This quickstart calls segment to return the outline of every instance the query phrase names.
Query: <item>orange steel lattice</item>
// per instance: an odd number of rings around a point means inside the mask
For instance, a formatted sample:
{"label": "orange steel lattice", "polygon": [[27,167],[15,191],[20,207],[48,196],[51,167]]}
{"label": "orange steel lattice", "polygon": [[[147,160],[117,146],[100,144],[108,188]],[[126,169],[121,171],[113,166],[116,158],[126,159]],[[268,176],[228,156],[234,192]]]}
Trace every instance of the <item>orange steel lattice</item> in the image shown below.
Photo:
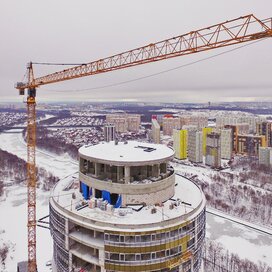
{"label": "orange steel lattice", "polygon": [[[36,106],[35,95],[36,91],[35,88],[28,88],[27,107],[27,162],[27,175],[28,197],[28,259],[28,272],[37,272],[36,251],[36,165],[35,161],[36,135]],[[33,68],[31,62],[28,67],[28,81],[30,85],[34,79]]]}
{"label": "orange steel lattice", "polygon": [[35,156],[36,134],[35,99],[28,98],[27,103],[28,113],[27,136],[27,173],[28,195],[28,271],[37,271],[36,262],[36,175]]}
{"label": "orange steel lattice", "polygon": [[166,59],[223,47],[251,41],[264,38],[272,37],[272,19],[259,20],[253,14],[245,16],[191,32],[155,43],[118,54],[113,56],[70,68],[34,79],[32,63],[28,66],[28,80],[26,83],[18,82],[15,87],[23,95],[26,88],[28,91],[27,101],[28,113],[27,138],[27,154],[28,159],[27,164],[28,198],[28,272],[37,272],[36,257],[36,178],[35,155],[36,136],[35,105],[36,87],[43,85],[49,84],[96,74],[103,73],[134,66]]}
{"label": "orange steel lattice", "polygon": [[[112,71],[138,65],[190,54],[241,43],[272,36],[272,20],[271,18],[261,21],[252,14],[205,28],[190,32],[186,34],[169,39],[164,40],[160,42],[154,43],[109,57],[70,68],[44,76],[35,79],[32,83],[32,87],[37,87],[43,85],[82,77]],[[23,84],[18,89],[31,87],[27,84]]]}

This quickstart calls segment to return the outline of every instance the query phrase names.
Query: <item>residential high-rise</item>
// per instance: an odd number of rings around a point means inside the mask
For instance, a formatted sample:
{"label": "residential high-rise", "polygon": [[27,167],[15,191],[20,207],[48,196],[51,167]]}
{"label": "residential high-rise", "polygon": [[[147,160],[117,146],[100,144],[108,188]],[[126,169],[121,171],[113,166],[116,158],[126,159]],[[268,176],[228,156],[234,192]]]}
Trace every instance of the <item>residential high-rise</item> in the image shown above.
{"label": "residential high-rise", "polygon": [[220,130],[221,148],[221,158],[223,159],[230,160],[232,156],[233,145],[232,147],[233,142],[232,139],[233,139],[232,135],[232,131],[233,130],[225,128],[227,129],[222,129]]}
{"label": "residential high-rise", "polygon": [[128,127],[128,131],[134,132],[138,132],[140,127],[141,120],[141,116],[137,114],[128,114],[126,115]]}
{"label": "residential high-rise", "polygon": [[245,134],[252,133],[256,133],[256,123],[260,122],[264,119],[262,117],[251,115],[243,115],[242,113],[238,115],[236,114],[231,114],[229,113],[228,115],[218,116],[216,118],[216,124],[217,128],[222,128],[227,125],[229,125],[246,124],[248,125],[248,131],[242,133],[247,133]]}
{"label": "residential high-rise", "polygon": [[114,124],[116,128],[116,132],[121,133],[127,132],[128,131],[137,132],[139,131],[140,123],[140,115],[134,114],[129,114],[123,113],[125,114],[110,114],[106,115],[106,122]]}
{"label": "residential high-rise", "polygon": [[201,132],[196,129],[192,129],[194,128],[188,130],[188,158],[190,161],[198,163],[203,162],[203,156],[202,137],[202,132]]}
{"label": "residential high-rise", "polygon": [[259,147],[259,164],[267,166],[272,166],[272,147]]}
{"label": "residential high-rise", "polygon": [[207,135],[206,149],[205,164],[210,166],[214,168],[220,168],[221,166],[221,152],[220,137],[220,133],[213,132],[208,134]]}
{"label": "residential high-rise", "polygon": [[187,142],[188,134],[187,130],[178,130],[174,129],[173,132],[173,148],[175,152],[175,158],[180,159],[186,159],[187,157]]}
{"label": "residential high-rise", "polygon": [[152,124],[151,128],[152,132],[152,139],[155,144],[159,144],[160,142],[160,126],[157,120],[158,119],[152,118]]}
{"label": "residential high-rise", "polygon": [[181,126],[183,129],[183,126],[190,125],[196,126],[199,129],[197,130],[201,130],[203,128],[208,126],[208,117],[204,114],[200,114],[201,113],[197,114],[192,114],[188,115],[188,114],[180,116]]}
{"label": "residential high-rise", "polygon": [[248,135],[249,129],[249,125],[246,123],[238,123],[234,125],[225,125],[226,130],[227,129],[231,129],[232,140],[232,144],[233,152],[237,153],[239,148],[238,147],[238,135]]}
{"label": "residential high-rise", "polygon": [[115,139],[115,125],[113,124],[108,123],[104,125],[104,140],[107,142],[116,140]]}
{"label": "residential high-rise", "polygon": [[206,128],[202,128],[203,138],[202,140],[203,144],[202,143],[203,149],[203,154],[205,157],[206,153],[206,144],[207,134],[211,133],[213,130],[213,128],[209,127],[204,127]]}
{"label": "residential high-rise", "polygon": [[244,154],[246,154],[250,156],[258,156],[259,152],[259,147],[266,147],[266,145],[265,136],[261,135],[238,135],[237,138],[237,153]]}
{"label": "residential high-rise", "polygon": [[204,194],[196,184],[176,174],[174,170],[169,163],[174,156],[174,150],[163,145],[149,144],[132,141],[116,144],[112,141],[91,146],[84,146],[79,149],[79,182],[63,179],[55,186],[50,199],[50,227],[53,240],[53,255],[52,266],[53,272],[86,271],[106,272],[135,271],[141,272],[188,271],[200,272],[205,234],[205,226],[206,216],[205,209],[206,203]]}
{"label": "residential high-rise", "polygon": [[172,136],[173,132],[173,129],[181,129],[181,127],[180,118],[178,117],[169,116],[165,116],[163,119],[163,135],[165,135]]}
{"label": "residential high-rise", "polygon": [[264,135],[266,140],[267,145],[268,147],[272,147],[272,122],[266,121],[264,122],[260,122],[256,124],[256,131],[258,135]]}

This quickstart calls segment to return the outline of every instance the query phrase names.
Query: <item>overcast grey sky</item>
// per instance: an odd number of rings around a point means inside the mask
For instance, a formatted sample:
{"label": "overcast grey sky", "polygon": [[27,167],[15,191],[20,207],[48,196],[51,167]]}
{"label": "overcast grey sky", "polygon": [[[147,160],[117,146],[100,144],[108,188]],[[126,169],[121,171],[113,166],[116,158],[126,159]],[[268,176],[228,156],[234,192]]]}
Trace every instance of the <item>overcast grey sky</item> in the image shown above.
{"label": "overcast grey sky", "polygon": [[[22,101],[14,87],[14,83],[22,80],[26,70],[26,65],[30,60],[36,62],[85,63],[164,39],[179,35],[184,33],[251,13],[261,19],[272,17],[272,0],[208,0],[204,1],[164,0],[117,0],[113,1],[107,0],[53,0],[42,1],[36,0],[1,0],[0,7],[0,31],[1,35],[0,66],[0,101]],[[181,69],[146,79],[114,87],[81,92],[63,91],[99,87],[137,78],[165,70],[211,56],[230,49],[230,47],[187,56],[90,77],[45,86],[38,89],[37,101],[58,101],[77,100],[92,101],[115,100],[143,101],[182,102],[238,101],[272,100],[271,92],[272,88],[272,38],[257,43],[227,54]],[[37,77],[50,71],[38,66],[34,68]],[[63,67],[58,68],[50,68],[52,72]]]}

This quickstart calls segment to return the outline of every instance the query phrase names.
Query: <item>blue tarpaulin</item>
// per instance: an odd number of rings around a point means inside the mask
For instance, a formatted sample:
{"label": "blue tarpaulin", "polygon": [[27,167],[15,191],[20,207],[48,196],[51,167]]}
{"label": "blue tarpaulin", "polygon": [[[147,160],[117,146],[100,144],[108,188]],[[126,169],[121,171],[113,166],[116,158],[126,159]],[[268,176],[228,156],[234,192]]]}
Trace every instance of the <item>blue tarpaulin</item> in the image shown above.
{"label": "blue tarpaulin", "polygon": [[114,207],[115,208],[119,208],[120,207],[122,203],[122,199],[121,195],[119,195],[116,203]]}
{"label": "blue tarpaulin", "polygon": [[85,200],[89,199],[89,186],[88,186],[82,182],[81,185],[82,192],[84,199],[87,199]]}
{"label": "blue tarpaulin", "polygon": [[106,191],[107,190],[102,190],[102,196],[103,200],[107,200],[109,204],[110,203],[111,205],[111,197],[110,192]]}

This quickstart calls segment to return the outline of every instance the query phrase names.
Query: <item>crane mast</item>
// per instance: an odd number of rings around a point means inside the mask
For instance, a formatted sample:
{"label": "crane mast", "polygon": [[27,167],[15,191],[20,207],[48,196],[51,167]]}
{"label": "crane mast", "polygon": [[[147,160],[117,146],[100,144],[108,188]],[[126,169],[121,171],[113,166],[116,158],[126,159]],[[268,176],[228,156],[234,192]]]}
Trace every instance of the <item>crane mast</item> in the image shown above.
{"label": "crane mast", "polygon": [[260,20],[251,14],[235,19],[217,24],[168,39],[141,47],[92,62],[76,66],[54,73],[36,78],[34,78],[33,67],[32,62],[28,66],[28,78],[27,82],[18,82],[14,87],[19,90],[19,95],[24,95],[25,88],[27,91],[27,176],[28,198],[28,272],[37,272],[36,251],[36,171],[35,158],[36,136],[36,103],[35,99],[36,95],[36,88],[43,85],[59,82],[107,72],[171,58],[200,52],[223,47],[252,41],[265,38],[272,37],[272,18]]}
{"label": "crane mast", "polygon": [[27,97],[27,177],[28,199],[28,255],[28,271],[37,271],[36,252],[36,165],[35,161],[36,133],[36,100],[35,102],[36,91],[35,87],[31,87],[31,83],[33,82],[34,78],[32,63],[29,63],[28,68],[28,81],[29,85]]}

